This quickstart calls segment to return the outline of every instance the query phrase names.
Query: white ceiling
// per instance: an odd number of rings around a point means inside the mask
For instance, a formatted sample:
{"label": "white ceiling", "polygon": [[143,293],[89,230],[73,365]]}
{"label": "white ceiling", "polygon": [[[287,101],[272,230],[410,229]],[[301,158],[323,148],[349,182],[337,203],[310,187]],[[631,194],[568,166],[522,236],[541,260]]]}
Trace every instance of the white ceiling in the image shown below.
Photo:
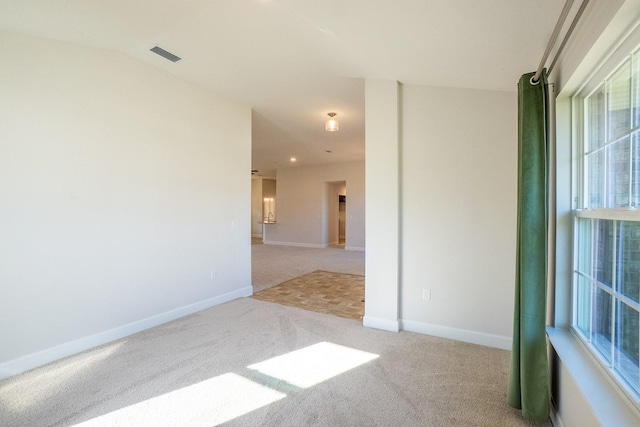
{"label": "white ceiling", "polygon": [[[408,84],[514,91],[520,75],[536,68],[564,3],[559,0],[262,0],[0,0],[0,28],[90,46],[119,51],[253,107],[253,168],[262,172],[291,165],[288,158],[296,156],[296,167],[317,163],[358,160],[364,158],[364,78],[392,79]],[[181,61],[173,63],[148,51],[155,44],[181,57]],[[326,113],[337,112],[341,130],[331,133],[324,131]]]}

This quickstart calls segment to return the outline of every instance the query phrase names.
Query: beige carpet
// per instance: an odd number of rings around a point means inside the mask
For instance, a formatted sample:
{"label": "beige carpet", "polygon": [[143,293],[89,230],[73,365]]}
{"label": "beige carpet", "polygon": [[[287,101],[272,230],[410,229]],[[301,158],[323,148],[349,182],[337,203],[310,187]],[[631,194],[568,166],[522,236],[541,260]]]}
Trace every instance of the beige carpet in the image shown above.
{"label": "beige carpet", "polygon": [[252,252],[252,283],[255,293],[303,275],[319,270],[358,275],[363,276],[365,272],[365,253],[360,251],[347,251],[342,249],[332,248],[320,249],[273,245],[255,244],[251,246]]}
{"label": "beige carpet", "polygon": [[505,402],[510,352],[406,332],[394,333],[365,328],[351,320],[244,298],[209,309],[0,382],[0,426],[70,426],[79,424],[93,426],[208,426],[221,424],[237,426],[532,426]]}
{"label": "beige carpet", "polygon": [[263,301],[271,302],[355,320],[362,321],[364,313],[364,298],[365,294],[364,283],[364,276],[322,271],[315,271],[254,294],[253,298]]}

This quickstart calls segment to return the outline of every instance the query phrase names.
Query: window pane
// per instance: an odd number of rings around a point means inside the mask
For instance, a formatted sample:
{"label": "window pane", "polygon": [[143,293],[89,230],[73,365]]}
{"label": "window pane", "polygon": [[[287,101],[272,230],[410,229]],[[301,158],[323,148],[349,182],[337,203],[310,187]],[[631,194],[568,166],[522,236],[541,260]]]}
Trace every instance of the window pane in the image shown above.
{"label": "window pane", "polygon": [[616,308],[617,316],[617,332],[616,345],[614,350],[615,354],[615,364],[616,370],[623,376],[636,392],[640,391],[639,382],[639,335],[638,330],[640,317],[637,311],[623,303],[619,301]]}
{"label": "window pane", "polygon": [[605,207],[604,202],[604,174],[605,150],[600,150],[592,153],[587,156],[588,168],[588,203],[587,207],[591,209],[601,208]]}
{"label": "window pane", "polygon": [[630,130],[631,117],[630,108],[631,80],[630,82],[631,65],[630,61],[626,61],[612,77],[608,86],[609,95],[608,116],[609,130],[608,135],[609,141],[624,134]]}
{"label": "window pane", "polygon": [[611,362],[611,340],[612,336],[611,332],[612,308],[612,299],[611,295],[601,289],[596,288],[593,304],[593,320],[591,340],[594,346],[608,362]]}
{"label": "window pane", "polygon": [[577,240],[577,270],[582,273],[591,277],[593,275],[592,268],[592,253],[591,249],[593,244],[592,237],[592,220],[588,218],[577,218],[577,223],[578,227],[577,232],[578,233]]}
{"label": "window pane", "polygon": [[632,192],[631,207],[640,207],[640,138],[640,132],[635,132],[632,137],[632,141],[631,166],[631,188]]}
{"label": "window pane", "polygon": [[618,247],[616,273],[617,271],[617,291],[636,302],[640,302],[640,222],[620,221],[618,227]]}
{"label": "window pane", "polygon": [[640,125],[640,60],[640,53],[633,54],[632,65],[632,103],[633,127]]}
{"label": "window pane", "polygon": [[594,257],[595,267],[595,277],[600,283],[612,288],[613,283],[613,257],[614,225],[614,221],[598,219],[595,223],[596,224],[595,235],[596,240]]}
{"label": "window pane", "polygon": [[589,337],[591,332],[590,323],[591,293],[591,283],[586,279],[580,275],[576,275],[576,327],[587,337]]}
{"label": "window pane", "polygon": [[607,173],[608,173],[608,187],[607,207],[629,207],[630,177],[630,145],[628,137],[618,141],[607,148],[609,152]]}
{"label": "window pane", "polygon": [[588,114],[588,134],[587,151],[590,152],[595,149],[604,146],[605,142],[605,96],[604,85],[598,91],[588,98],[587,104]]}
{"label": "window pane", "polygon": [[581,181],[572,183],[582,196],[576,199],[580,204],[577,208],[584,208],[592,211],[575,217],[574,255],[575,267],[573,286],[574,329],[594,353],[601,355],[604,365],[616,373],[616,380],[630,385],[636,399],[640,399],[640,223],[633,212],[620,210],[628,208],[640,208],[640,46],[635,53],[627,57],[626,61],[587,98],[583,98],[584,115],[579,117],[584,128],[583,141],[584,152],[576,156],[577,170],[582,171]]}

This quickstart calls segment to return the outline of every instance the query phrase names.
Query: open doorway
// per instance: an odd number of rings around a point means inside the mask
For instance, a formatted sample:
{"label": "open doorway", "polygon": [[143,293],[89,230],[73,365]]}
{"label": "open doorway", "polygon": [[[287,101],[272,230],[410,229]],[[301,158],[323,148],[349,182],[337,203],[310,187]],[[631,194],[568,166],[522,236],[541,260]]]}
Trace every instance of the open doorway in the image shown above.
{"label": "open doorway", "polygon": [[347,229],[346,212],[347,208],[346,197],[346,181],[338,181],[336,182],[326,182],[326,195],[324,208],[326,221],[325,228],[325,241],[329,247],[345,249],[347,237]]}
{"label": "open doorway", "polygon": [[346,236],[346,195],[339,195],[338,198],[339,198],[338,221],[338,243],[345,246]]}
{"label": "open doorway", "polygon": [[[279,240],[266,239],[265,244],[252,245],[252,284],[255,298],[261,300],[358,320],[364,315],[364,251],[352,248],[363,240],[363,223],[360,219],[360,213],[363,206],[363,189],[357,173],[345,173],[346,176],[356,176],[353,180],[349,179],[350,189],[349,206],[347,206],[347,178],[340,181],[318,180],[315,170],[308,174],[294,170],[284,170],[278,177],[278,208],[277,223],[269,226],[271,230],[280,231]],[[307,237],[314,243],[308,245],[294,240]]]}
{"label": "open doorway", "polygon": [[264,229],[268,224],[276,224],[276,179],[268,177],[251,177],[251,244],[262,244],[264,237]]}

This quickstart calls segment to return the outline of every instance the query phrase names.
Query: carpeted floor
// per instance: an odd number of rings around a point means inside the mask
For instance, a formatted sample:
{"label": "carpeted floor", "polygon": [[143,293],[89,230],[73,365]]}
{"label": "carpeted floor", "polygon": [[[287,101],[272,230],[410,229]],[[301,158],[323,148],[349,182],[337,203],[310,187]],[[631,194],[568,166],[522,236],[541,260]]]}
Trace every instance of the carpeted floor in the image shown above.
{"label": "carpeted floor", "polygon": [[0,381],[0,426],[173,426],[209,426],[223,424],[233,426],[521,426],[535,425],[521,419],[519,412],[507,406],[506,397],[510,352],[496,349],[405,332],[395,333],[366,328],[351,320],[269,303],[250,298],[243,298],[182,318],[8,379]]}
{"label": "carpeted floor", "polygon": [[364,312],[364,276],[322,271],[315,271],[254,294],[253,298],[266,301],[337,316],[349,319],[362,320]]}
{"label": "carpeted floor", "polygon": [[255,244],[251,246],[252,256],[252,283],[255,293],[318,270],[364,276],[365,272],[365,253],[360,251],[348,251],[343,249],[331,248],[322,249],[273,245]]}
{"label": "carpeted floor", "polygon": [[[305,276],[323,286],[334,273],[321,272],[317,278],[313,272],[329,265],[331,270],[349,274],[356,282],[364,272],[364,254],[336,249],[310,249],[253,245],[266,250],[254,254],[254,273],[259,275],[256,298],[242,298],[177,320],[4,380],[0,381],[0,426],[203,426],[223,425],[236,426],[544,426],[523,420],[519,412],[507,406],[506,397],[510,352],[496,349],[405,332],[394,333],[361,327],[361,322],[258,300],[261,294],[268,295],[270,290],[295,295],[296,276]],[[278,289],[277,283],[290,281],[289,285]],[[262,269],[255,270],[255,261],[264,264]],[[310,301],[315,297],[305,296],[302,301]]]}

